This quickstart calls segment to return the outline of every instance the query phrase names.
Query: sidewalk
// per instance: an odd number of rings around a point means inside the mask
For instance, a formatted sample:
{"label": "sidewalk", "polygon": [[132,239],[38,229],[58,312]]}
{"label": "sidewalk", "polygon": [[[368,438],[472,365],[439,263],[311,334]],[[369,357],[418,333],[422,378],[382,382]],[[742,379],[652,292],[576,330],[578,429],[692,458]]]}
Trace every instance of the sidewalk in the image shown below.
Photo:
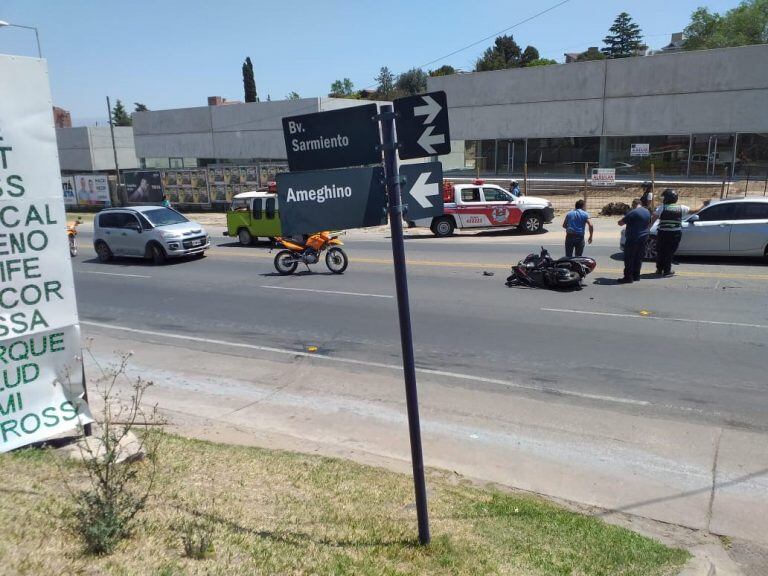
{"label": "sidewalk", "polygon": [[[481,390],[470,383],[458,384],[438,377],[419,377],[425,461],[428,466],[453,470],[465,476],[571,501],[768,544],[768,446],[766,435],[705,425],[657,419],[599,407],[578,406],[541,397],[531,398],[485,385]],[[398,371],[336,363],[332,361],[183,341],[170,341],[160,336],[142,337],[141,343],[130,333],[84,326],[84,335],[95,337],[91,350],[102,365],[114,360],[113,351],[134,351],[129,374],[155,381],[148,398],[167,414],[176,432],[217,441],[260,445],[343,457],[405,471],[410,470],[408,435],[402,378]],[[98,372],[89,358],[87,371],[91,379]]]}

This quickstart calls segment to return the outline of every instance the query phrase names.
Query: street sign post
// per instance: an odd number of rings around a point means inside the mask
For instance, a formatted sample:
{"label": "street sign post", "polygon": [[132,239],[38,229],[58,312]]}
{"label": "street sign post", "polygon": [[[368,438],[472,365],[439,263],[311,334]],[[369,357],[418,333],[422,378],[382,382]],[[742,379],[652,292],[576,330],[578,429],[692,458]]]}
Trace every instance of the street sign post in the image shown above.
{"label": "street sign post", "polygon": [[400,166],[400,174],[402,185],[402,194],[403,202],[407,207],[406,214],[409,221],[441,215],[444,210],[444,205],[442,193],[442,166],[440,162],[432,162],[416,164],[405,164]]}
{"label": "street sign post", "polygon": [[389,204],[389,216],[393,253],[393,258],[400,328],[409,430],[416,503],[419,539],[422,545],[428,544],[430,540],[426,488],[421,438],[412,331],[410,314],[402,220],[402,211],[400,179],[398,174],[395,135],[395,114],[391,105],[383,105],[381,109],[381,122],[383,139],[384,163]]}
{"label": "street sign post", "polygon": [[289,170],[300,171],[358,166],[381,163],[379,128],[377,120],[377,104],[357,106],[332,111],[282,118]]}
{"label": "street sign post", "polygon": [[401,159],[421,158],[450,153],[451,149],[448,118],[447,101],[445,92],[439,91],[426,94],[396,99],[393,103],[395,113],[399,155]]}
{"label": "street sign post", "polygon": [[324,230],[337,230],[380,225],[386,223],[386,200],[384,188],[384,173],[381,166],[344,169],[281,173],[276,176],[278,200],[282,235],[309,234]]}

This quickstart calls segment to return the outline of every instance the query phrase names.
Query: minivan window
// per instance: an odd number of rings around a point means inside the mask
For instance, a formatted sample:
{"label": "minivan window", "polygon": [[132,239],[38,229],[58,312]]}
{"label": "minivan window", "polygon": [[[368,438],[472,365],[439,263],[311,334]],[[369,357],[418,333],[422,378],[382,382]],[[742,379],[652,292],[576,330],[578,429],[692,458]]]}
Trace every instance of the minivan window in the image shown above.
{"label": "minivan window", "polygon": [[252,214],[252,218],[256,220],[262,219],[263,209],[262,210],[263,204],[263,200],[264,199],[260,198],[253,199]]}
{"label": "minivan window", "polygon": [[248,198],[240,198],[232,200],[231,209],[233,211],[239,211],[248,210]]}
{"label": "minivan window", "polygon": [[99,226],[102,228],[119,228],[117,213],[112,212],[110,213],[103,213],[99,215]]}
{"label": "minivan window", "polygon": [[266,201],[266,206],[265,211],[266,215],[266,219],[274,219],[276,210],[276,202],[275,198],[267,198]]}
{"label": "minivan window", "polygon": [[150,222],[156,226],[164,226],[189,222],[189,220],[179,213],[168,208],[157,208],[143,212],[143,214]]}
{"label": "minivan window", "polygon": [[124,229],[135,229],[139,225],[139,221],[137,220],[136,216],[130,213],[126,212],[116,213],[117,219],[117,225],[116,227]]}
{"label": "minivan window", "polygon": [[135,216],[137,216],[144,230],[148,230],[152,229],[152,224],[140,213],[139,213]]}
{"label": "minivan window", "polygon": [[735,218],[737,204],[732,203],[728,203],[726,204],[720,204],[711,206],[703,210],[699,214],[699,221],[710,221],[731,220]]}

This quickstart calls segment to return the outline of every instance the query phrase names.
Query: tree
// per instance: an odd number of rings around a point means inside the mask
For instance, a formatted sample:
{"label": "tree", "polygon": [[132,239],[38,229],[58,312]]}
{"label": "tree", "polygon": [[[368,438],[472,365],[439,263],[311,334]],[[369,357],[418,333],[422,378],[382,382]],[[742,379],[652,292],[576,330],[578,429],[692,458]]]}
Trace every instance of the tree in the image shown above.
{"label": "tree", "polygon": [[642,36],[640,27],[632,21],[631,16],[625,12],[621,12],[616,18],[613,24],[609,30],[610,33],[603,39],[604,46],[601,50],[604,55],[609,59],[616,58],[624,58],[638,55],[638,54],[648,48],[642,42]]}
{"label": "tree", "polygon": [[545,66],[557,64],[557,61],[552,59],[542,58],[538,58],[527,63],[526,66],[527,67]]}
{"label": "tree", "polygon": [[512,35],[504,35],[496,38],[493,46],[486,49],[482,57],[477,60],[475,66],[475,71],[499,70],[526,66],[528,62],[539,59],[539,52],[534,46],[527,46],[525,50],[521,50],[520,46],[516,43]]}
{"label": "tree", "polygon": [[690,22],[684,31],[685,40],[683,46],[685,50],[706,49],[768,43],[768,0],[744,0],[736,7],[722,14],[712,13],[706,8],[700,8],[692,13]]}
{"label": "tree", "polygon": [[427,74],[419,68],[413,68],[403,73],[398,78],[396,84],[396,88],[400,91],[408,95],[412,95],[427,91]]}
{"label": "tree", "polygon": [[118,98],[112,110],[112,121],[115,126],[132,126],[132,119],[128,114],[123,104]]}
{"label": "tree", "polygon": [[391,99],[395,90],[395,75],[385,66],[380,69],[380,73],[375,79],[377,83],[376,97],[380,99],[387,100]]}
{"label": "tree", "polygon": [[531,46],[527,46],[523,53],[522,53],[520,62],[522,67],[528,66],[531,62],[541,59],[538,51],[535,47]]}
{"label": "tree", "polygon": [[245,102],[257,102],[258,98],[255,81],[253,66],[250,57],[246,57],[246,59],[242,66],[242,70],[244,89]]}
{"label": "tree", "polygon": [[345,78],[342,80],[337,80],[332,83],[329,95],[330,97],[341,98],[352,98],[355,94],[353,82],[349,78]]}
{"label": "tree", "polygon": [[293,91],[286,96],[286,100],[297,100],[301,99],[301,97],[297,92]]}
{"label": "tree", "polygon": [[428,74],[430,77],[434,77],[452,75],[457,73],[457,70],[453,67],[449,65],[443,65],[435,70],[431,70]]}
{"label": "tree", "polygon": [[149,111],[148,107],[144,104],[142,103],[136,102],[134,103],[135,107],[135,112],[140,112]]}

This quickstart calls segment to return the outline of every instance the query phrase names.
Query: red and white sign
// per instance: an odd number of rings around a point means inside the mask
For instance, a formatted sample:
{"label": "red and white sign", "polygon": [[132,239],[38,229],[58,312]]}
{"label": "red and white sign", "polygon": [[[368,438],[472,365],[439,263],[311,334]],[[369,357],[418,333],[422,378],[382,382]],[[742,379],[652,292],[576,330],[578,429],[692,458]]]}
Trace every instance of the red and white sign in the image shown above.
{"label": "red and white sign", "polygon": [[615,168],[598,168],[592,170],[592,186],[611,186],[615,185]]}

